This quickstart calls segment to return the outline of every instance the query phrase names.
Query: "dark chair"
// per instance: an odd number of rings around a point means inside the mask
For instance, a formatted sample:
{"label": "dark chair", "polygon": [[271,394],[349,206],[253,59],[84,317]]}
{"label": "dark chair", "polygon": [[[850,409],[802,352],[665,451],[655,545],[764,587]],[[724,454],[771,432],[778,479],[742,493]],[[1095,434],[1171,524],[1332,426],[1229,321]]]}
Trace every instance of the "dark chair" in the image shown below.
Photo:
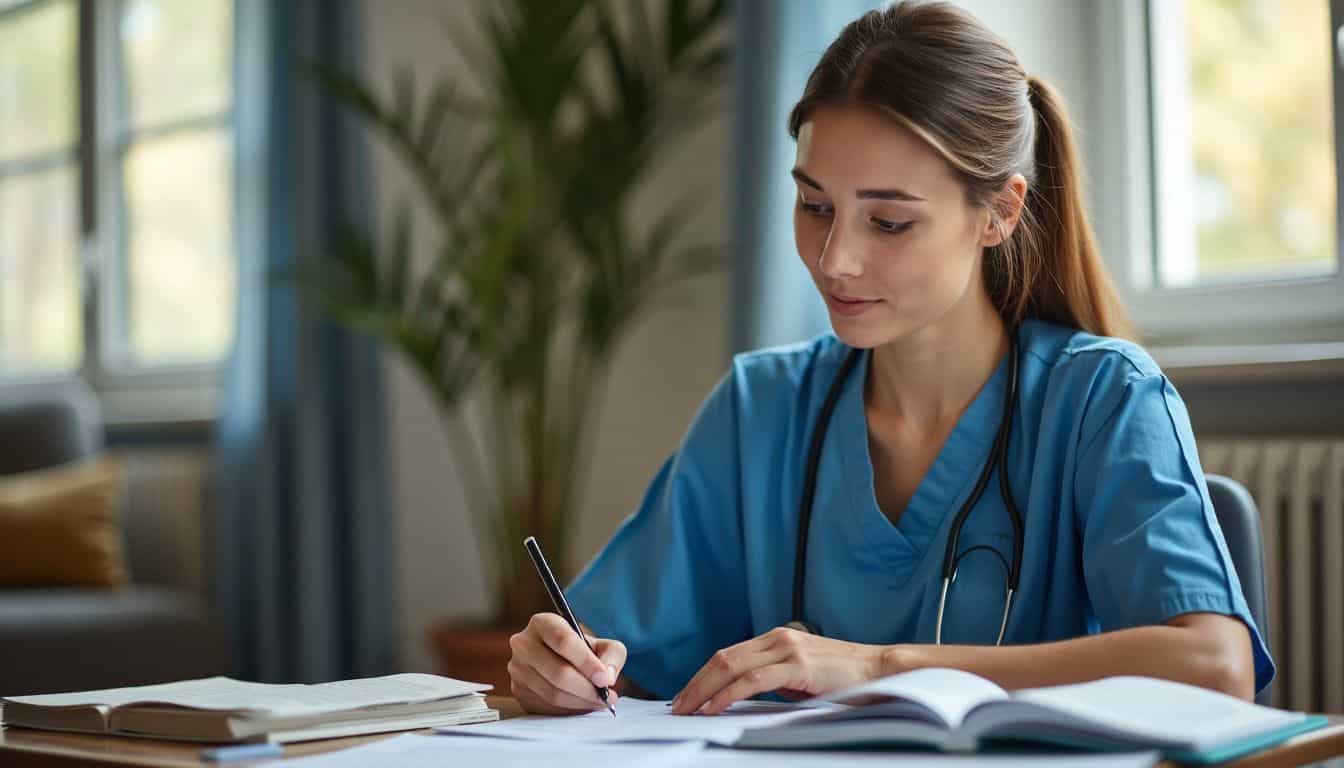
{"label": "dark chair", "polygon": [[[1270,648],[1269,616],[1265,575],[1265,566],[1260,517],[1254,500],[1243,486],[1228,477],[1209,474],[1206,478],[1209,494],[1252,617],[1267,647]],[[1269,705],[1271,685],[1256,695],[1257,703]]]}
{"label": "dark chair", "polygon": [[[176,586],[139,582],[115,589],[55,586],[44,588],[0,588],[0,696],[126,686],[228,673],[229,663],[223,631],[208,617],[202,597]],[[79,382],[0,388],[0,477],[64,464],[93,455],[103,448],[103,426],[97,400],[91,391]],[[125,508],[126,532],[133,535],[134,509]],[[145,563],[129,558],[132,578]],[[128,556],[144,550],[127,543]]]}

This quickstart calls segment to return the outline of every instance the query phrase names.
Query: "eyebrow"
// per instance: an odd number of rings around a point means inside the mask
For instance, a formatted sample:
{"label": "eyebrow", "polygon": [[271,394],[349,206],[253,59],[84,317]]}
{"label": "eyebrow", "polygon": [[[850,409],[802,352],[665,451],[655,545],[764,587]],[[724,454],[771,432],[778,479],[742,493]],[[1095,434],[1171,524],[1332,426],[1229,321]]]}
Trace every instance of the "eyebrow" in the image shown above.
{"label": "eyebrow", "polygon": [[[889,200],[913,202],[925,202],[923,198],[903,190],[894,188],[892,189],[863,189],[856,191],[855,196],[859,199],[868,199]],[[795,180],[802,184],[813,188],[819,191],[825,191],[819,182],[809,176],[799,169],[795,168],[791,170],[791,174]]]}

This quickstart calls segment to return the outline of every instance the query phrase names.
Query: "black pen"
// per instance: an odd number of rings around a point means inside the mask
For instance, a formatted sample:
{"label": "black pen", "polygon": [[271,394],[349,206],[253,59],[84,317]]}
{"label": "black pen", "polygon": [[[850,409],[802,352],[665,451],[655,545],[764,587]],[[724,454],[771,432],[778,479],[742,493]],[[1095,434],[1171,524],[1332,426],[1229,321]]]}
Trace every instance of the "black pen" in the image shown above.
{"label": "black pen", "polygon": [[[554,604],[556,612],[563,617],[580,637],[591,652],[596,655],[583,632],[566,599],[544,557],[534,536],[529,536],[523,543]],[[610,703],[608,689],[602,686],[595,686],[599,697],[615,718],[614,706]]]}

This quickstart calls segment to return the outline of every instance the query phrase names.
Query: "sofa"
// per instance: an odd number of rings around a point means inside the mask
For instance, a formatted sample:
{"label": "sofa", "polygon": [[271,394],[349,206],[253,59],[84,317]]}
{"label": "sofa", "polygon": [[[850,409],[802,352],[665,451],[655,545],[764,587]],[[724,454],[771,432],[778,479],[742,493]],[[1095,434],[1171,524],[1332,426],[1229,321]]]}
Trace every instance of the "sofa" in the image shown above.
{"label": "sofa", "polygon": [[[0,696],[117,687],[227,674],[230,664],[223,630],[210,616],[203,595],[184,586],[138,580],[135,575],[163,573],[153,561],[157,548],[127,544],[128,583],[118,587],[0,587]],[[104,449],[104,427],[97,400],[87,386],[78,382],[0,387],[0,477],[73,463],[98,454]],[[135,508],[121,506],[122,534],[129,539],[147,531]]]}

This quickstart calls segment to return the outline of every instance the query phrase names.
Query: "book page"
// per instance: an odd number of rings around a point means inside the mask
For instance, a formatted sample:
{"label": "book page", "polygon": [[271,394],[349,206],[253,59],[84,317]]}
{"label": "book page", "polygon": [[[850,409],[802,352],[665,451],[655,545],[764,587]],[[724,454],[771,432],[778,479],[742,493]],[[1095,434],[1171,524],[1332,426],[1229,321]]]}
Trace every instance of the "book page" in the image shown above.
{"label": "book page", "polygon": [[186,695],[195,692],[208,692],[226,684],[237,682],[225,677],[212,677],[171,683],[76,692],[5,697],[4,701],[43,707],[78,707],[99,705],[109,707],[163,695],[173,695],[176,691]]}
{"label": "book page", "polygon": [[1190,749],[1201,751],[1213,746],[1280,729],[1303,719],[1305,715],[1256,705],[1231,696],[1185,684],[1145,677],[1121,676],[1085,683],[1015,691],[1011,698],[1044,706],[1148,740],[1188,744]]}
{"label": "book page", "polygon": [[14,697],[10,701],[41,706],[73,706],[99,704],[115,707],[139,704],[169,705],[198,709],[281,717],[318,714],[349,709],[435,700],[489,690],[490,686],[465,682],[435,675],[408,673],[388,676],[309,685],[252,683],[219,677],[147,686],[77,693]]}
{"label": "book page", "polygon": [[812,699],[805,703],[828,702],[855,705],[854,716],[862,716],[862,705],[902,699],[922,704],[938,716],[949,729],[957,728],[970,711],[980,704],[1009,699],[1008,693],[989,680],[963,671],[945,668],[924,668],[885,677]]}

